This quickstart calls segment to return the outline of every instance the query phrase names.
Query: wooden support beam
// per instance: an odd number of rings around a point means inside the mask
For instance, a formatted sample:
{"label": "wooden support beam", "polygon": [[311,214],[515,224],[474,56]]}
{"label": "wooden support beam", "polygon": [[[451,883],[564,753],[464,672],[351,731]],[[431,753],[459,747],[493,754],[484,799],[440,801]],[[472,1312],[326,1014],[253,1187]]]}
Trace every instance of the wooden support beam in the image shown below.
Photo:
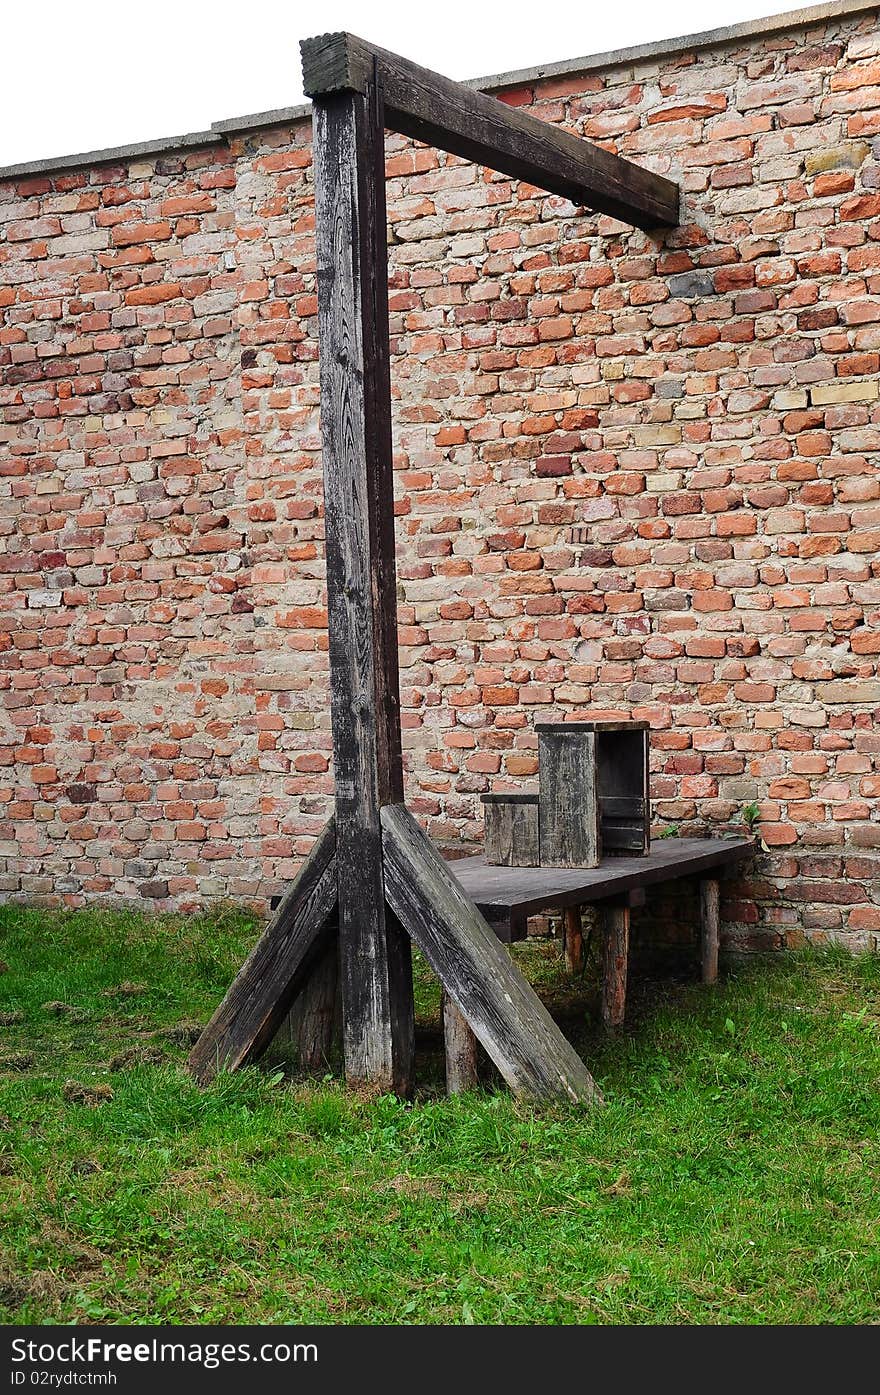
{"label": "wooden support beam", "polygon": [[717,982],[720,938],[720,893],[719,882],[715,879],[701,879],[700,884],[701,926],[701,965],[702,981],[707,984],[713,984]]}
{"label": "wooden support beam", "polygon": [[477,1040],[465,1017],[449,994],[443,989],[442,998],[442,1012],[445,1052],[445,1062],[447,1093],[452,1096],[478,1087],[478,1045]]}
{"label": "wooden support beam", "polygon": [[336,840],[334,819],[329,820],[310,855],[189,1056],[188,1068],[199,1084],[208,1085],[220,1069],[234,1070],[257,1059],[274,1036],[295,996],[330,940],[337,897],[335,848]]}
{"label": "wooden support beam", "polygon": [[386,124],[394,130],[566,198],[575,203],[615,217],[645,229],[679,224],[679,191],[676,183],[461,83],[449,79],[347,33],[328,33],[301,42],[305,94],[317,99],[339,91],[364,93],[376,73],[383,93]]}
{"label": "wooden support beam", "polygon": [[513,1091],[539,1099],[564,1099],[580,1103],[598,1103],[602,1096],[582,1060],[575,1052],[472,902],[464,894],[447,866],[411,814],[400,804],[382,808],[385,880],[389,903]]}
{"label": "wooden support beam", "polygon": [[630,909],[626,903],[610,903],[604,907],[604,922],[601,1010],[603,1024],[608,1028],[615,1028],[622,1025],[625,1017],[630,921]]}
{"label": "wooden support beam", "polygon": [[583,973],[584,963],[584,949],[582,923],[582,914],[580,906],[573,906],[563,909],[563,919],[564,960],[567,972],[572,975]]}
{"label": "wooden support beam", "polygon": [[348,1081],[407,1096],[413,1085],[414,1037],[410,945],[385,907],[379,810],[382,804],[403,799],[397,653],[383,116],[379,91],[370,77],[359,90],[338,93],[315,102],[313,135],[315,182],[319,345],[333,743],[336,787],[337,864],[345,1068]]}

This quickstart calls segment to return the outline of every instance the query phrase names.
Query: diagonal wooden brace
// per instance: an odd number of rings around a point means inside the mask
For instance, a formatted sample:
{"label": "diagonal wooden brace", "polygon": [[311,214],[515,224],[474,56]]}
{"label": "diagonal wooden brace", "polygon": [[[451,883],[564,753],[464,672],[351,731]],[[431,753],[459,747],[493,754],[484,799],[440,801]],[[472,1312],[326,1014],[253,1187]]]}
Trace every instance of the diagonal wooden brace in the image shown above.
{"label": "diagonal wooden brace", "polygon": [[270,1042],[311,970],[325,951],[335,928],[337,900],[335,819],[330,818],[311,853],[188,1058],[188,1069],[199,1083],[206,1086],[220,1070],[234,1070],[257,1059]]}
{"label": "diagonal wooden brace", "polygon": [[556,1026],[546,1009],[472,902],[464,895],[444,862],[412,815],[403,805],[388,805],[381,810],[386,895],[390,906],[424,956],[513,1091],[538,1099],[564,1099],[578,1103],[601,1103],[601,1094],[586,1066]]}

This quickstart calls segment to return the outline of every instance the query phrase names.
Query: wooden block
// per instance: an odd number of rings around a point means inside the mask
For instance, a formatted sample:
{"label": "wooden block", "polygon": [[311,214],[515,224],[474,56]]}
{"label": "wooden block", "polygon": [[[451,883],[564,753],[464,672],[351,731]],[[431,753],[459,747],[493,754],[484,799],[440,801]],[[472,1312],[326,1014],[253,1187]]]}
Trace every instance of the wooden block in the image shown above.
{"label": "wooden block", "polygon": [[720,935],[720,890],[718,881],[714,879],[703,879],[700,883],[701,925],[701,965],[702,981],[707,984],[713,984],[717,982]]}
{"label": "wooden block", "polygon": [[588,1070],[471,901],[463,893],[451,871],[405,806],[399,805],[382,808],[386,889],[390,904],[512,1090],[534,1098],[585,1103],[601,1103],[601,1094]]}
{"label": "wooden block", "polygon": [[539,748],[539,844],[541,865],[560,867],[596,867],[601,856],[596,779],[596,735],[590,728],[574,723],[537,724]]}
{"label": "wooden block", "polygon": [[513,794],[497,793],[480,796],[484,806],[485,828],[484,843],[486,860],[489,864],[507,866],[539,866],[538,819],[538,795],[522,793]]}

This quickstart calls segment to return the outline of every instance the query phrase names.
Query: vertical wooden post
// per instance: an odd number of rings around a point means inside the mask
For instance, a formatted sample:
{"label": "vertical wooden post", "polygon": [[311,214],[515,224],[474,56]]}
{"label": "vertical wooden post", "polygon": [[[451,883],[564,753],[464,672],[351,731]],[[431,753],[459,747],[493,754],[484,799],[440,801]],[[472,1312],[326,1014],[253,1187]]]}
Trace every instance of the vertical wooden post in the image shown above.
{"label": "vertical wooden post", "polygon": [[410,942],[385,905],[379,808],[403,799],[397,654],[383,113],[375,76],[364,93],[342,92],[315,100],[313,125],[321,398],[332,718],[336,796],[339,931],[345,1065],[347,1080],[406,1095],[412,1089],[414,1040]]}
{"label": "vertical wooden post", "polygon": [[447,1094],[452,1095],[476,1088],[478,1084],[477,1055],[477,1040],[465,1017],[449,994],[443,989],[442,998],[442,1008]]}
{"label": "vertical wooden post", "polygon": [[580,906],[573,906],[565,908],[563,916],[564,959],[567,972],[572,975],[579,974],[583,971],[584,963],[584,952],[582,922],[582,911]]}
{"label": "vertical wooden post", "polygon": [[708,985],[717,982],[720,934],[719,882],[714,879],[703,879],[700,883],[701,925],[701,959],[702,981]]}
{"label": "vertical wooden post", "polygon": [[603,1023],[608,1029],[620,1026],[624,1021],[626,997],[630,920],[630,907],[625,904],[610,903],[604,909],[604,920],[601,1015]]}

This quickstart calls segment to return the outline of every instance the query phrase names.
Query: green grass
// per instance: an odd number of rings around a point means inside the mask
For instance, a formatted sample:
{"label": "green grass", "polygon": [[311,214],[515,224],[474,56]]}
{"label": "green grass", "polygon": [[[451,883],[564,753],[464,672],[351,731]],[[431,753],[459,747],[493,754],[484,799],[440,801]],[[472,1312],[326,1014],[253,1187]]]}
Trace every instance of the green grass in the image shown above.
{"label": "green grass", "polygon": [[[188,1023],[206,1020],[256,933],[254,923],[233,913],[195,920],[87,912],[53,914],[6,906],[0,912],[2,1046],[0,1050],[0,1317],[5,1322],[632,1323],[861,1323],[879,1318],[880,963],[831,952],[799,953],[737,969],[714,991],[671,980],[636,983],[629,1030],[606,1043],[591,1025],[594,994],[591,982],[565,983],[553,944],[526,946],[519,956],[598,1076],[608,1101],[601,1111],[531,1109],[495,1087],[450,1101],[440,1091],[435,985],[418,971],[424,1084],[414,1105],[351,1097],[334,1078],[311,1084],[254,1067],[201,1093],[182,1071]],[[82,1094],[109,1085],[112,1099]]]}

